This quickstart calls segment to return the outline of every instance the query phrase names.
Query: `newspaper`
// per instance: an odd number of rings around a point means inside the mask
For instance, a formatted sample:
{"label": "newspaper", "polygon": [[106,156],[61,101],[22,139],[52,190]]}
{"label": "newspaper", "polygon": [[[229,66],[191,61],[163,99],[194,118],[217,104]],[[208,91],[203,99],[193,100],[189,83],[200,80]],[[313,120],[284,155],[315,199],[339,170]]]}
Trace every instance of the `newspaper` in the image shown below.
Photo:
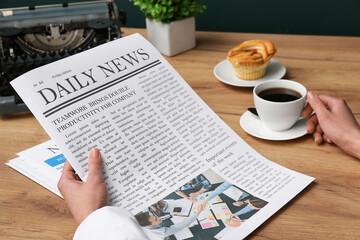
{"label": "newspaper", "polygon": [[9,161],[6,164],[11,167],[33,180],[57,195],[62,197],[57,187],[57,184],[60,178],[63,168],[64,164],[66,160],[64,155],[60,151],[60,150],[57,146],[53,141],[50,140],[43,143],[21,152],[17,153],[18,157]]}
{"label": "newspaper", "polygon": [[[248,145],[212,111],[152,45],[139,34],[134,34],[28,72],[11,82],[12,85],[82,180],[86,181],[88,172],[87,163],[89,151],[95,147],[100,150],[103,161],[103,176],[108,188],[111,205],[127,208],[133,215],[148,211],[156,203],[160,205],[167,200],[180,200],[185,199],[193,203],[193,208],[187,217],[182,216],[184,222],[194,218],[197,206],[210,196],[210,191],[219,193],[215,199],[220,200],[223,208],[213,207],[215,200],[206,203],[206,209],[196,218],[197,224],[192,223],[185,227],[189,229],[181,233],[163,232],[159,225],[155,235],[162,239],[168,234],[173,234],[181,239],[203,236],[207,240],[210,235],[215,239],[237,239],[245,237],[308,185],[314,178],[292,171],[266,159]],[[174,210],[180,210],[181,206],[171,210],[166,221],[173,219],[172,224],[178,223],[179,219]],[[254,200],[261,201],[262,205],[258,208],[250,202]],[[223,191],[219,191],[224,184],[228,187]]]}

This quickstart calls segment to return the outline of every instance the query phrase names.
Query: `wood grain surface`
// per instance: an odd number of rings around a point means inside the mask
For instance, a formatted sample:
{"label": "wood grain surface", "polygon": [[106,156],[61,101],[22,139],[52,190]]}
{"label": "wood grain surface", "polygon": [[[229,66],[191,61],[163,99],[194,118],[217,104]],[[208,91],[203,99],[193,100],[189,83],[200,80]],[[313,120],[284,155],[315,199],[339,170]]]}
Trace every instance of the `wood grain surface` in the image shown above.
{"label": "wood grain surface", "polygon": [[[319,94],[326,94],[345,99],[359,122],[360,119],[360,38],[356,37],[307,36],[295,35],[197,32],[197,48],[167,59],[171,64],[197,93],[231,128],[253,148],[268,159],[293,170],[315,177],[314,182],[250,235],[247,239],[360,239],[360,161],[343,153],[337,146],[328,144],[316,145],[310,135],[288,141],[269,141],[258,139],[247,134],[239,125],[239,119],[248,107],[253,107],[252,88],[240,88],[227,85],[214,78],[213,69],[216,64],[226,59],[227,51],[244,40],[255,39],[268,39],[277,46],[278,51],[274,58],[283,63],[288,68],[284,78],[297,81]],[[9,160],[16,157],[16,153],[37,145],[50,138],[30,112],[0,116],[0,239],[71,239],[77,226],[63,200],[4,164]],[[124,36],[137,32],[145,36],[147,32],[143,29],[123,28]]]}

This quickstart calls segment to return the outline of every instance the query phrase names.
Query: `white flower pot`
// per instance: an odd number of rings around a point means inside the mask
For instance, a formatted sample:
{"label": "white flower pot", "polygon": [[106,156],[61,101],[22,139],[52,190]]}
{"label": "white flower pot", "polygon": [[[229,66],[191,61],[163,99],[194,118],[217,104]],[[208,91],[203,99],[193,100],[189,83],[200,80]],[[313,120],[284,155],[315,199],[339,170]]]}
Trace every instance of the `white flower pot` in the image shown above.
{"label": "white flower pot", "polygon": [[191,49],[196,46],[195,27],[195,17],[191,17],[181,20],[172,22],[168,24],[161,23],[156,21],[152,19],[146,19],[147,37],[150,42],[163,54],[169,56],[173,56],[175,55]]}

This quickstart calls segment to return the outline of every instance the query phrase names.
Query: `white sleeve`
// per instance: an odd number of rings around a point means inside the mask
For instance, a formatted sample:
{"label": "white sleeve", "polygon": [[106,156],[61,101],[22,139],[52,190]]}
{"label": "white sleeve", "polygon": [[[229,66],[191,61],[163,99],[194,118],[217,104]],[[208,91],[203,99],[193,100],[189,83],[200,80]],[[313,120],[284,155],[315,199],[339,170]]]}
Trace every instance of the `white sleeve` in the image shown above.
{"label": "white sleeve", "polygon": [[99,209],[90,214],[78,227],[76,231],[73,240],[96,240],[101,239],[114,240],[148,240],[145,234],[131,213],[124,209],[117,207],[112,207],[108,206]]}

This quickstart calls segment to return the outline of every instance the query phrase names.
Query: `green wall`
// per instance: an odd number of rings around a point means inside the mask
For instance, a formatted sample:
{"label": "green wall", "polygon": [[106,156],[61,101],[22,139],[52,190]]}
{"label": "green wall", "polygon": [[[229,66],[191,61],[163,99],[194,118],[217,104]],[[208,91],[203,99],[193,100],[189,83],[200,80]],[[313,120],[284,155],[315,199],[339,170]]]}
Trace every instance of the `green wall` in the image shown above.
{"label": "green wall", "polygon": [[[212,31],[246,32],[261,33],[276,33],[299,34],[322,35],[360,36],[360,0],[272,0],[210,0],[202,0],[207,6],[207,10],[202,14],[198,15],[196,22],[197,30]],[[127,0],[116,0],[118,7],[123,9],[127,14],[127,27],[145,27],[144,15],[134,5]],[[37,0],[0,0],[0,8],[15,7],[20,6],[35,5],[57,3],[61,3],[65,1]]]}

